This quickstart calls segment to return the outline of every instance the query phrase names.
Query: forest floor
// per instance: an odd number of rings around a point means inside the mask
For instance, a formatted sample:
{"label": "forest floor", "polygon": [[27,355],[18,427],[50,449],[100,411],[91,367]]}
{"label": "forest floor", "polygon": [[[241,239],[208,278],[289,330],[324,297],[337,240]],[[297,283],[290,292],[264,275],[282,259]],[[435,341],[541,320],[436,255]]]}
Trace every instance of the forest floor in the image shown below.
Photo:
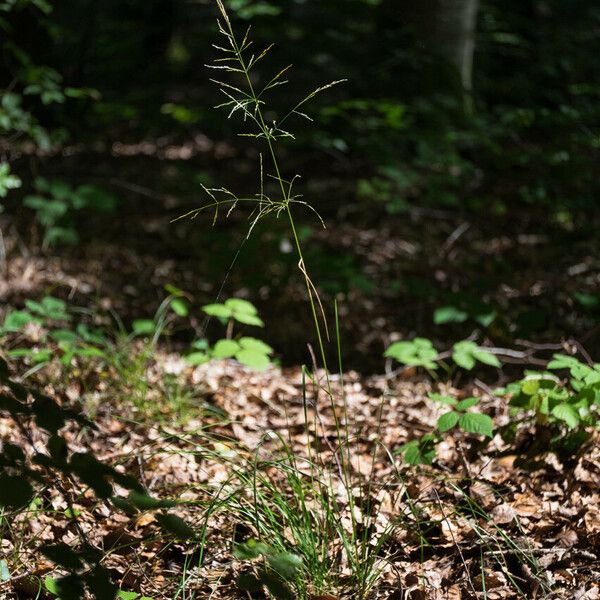
{"label": "forest floor", "polygon": [[[44,254],[19,236],[29,223],[21,214],[5,228],[0,295],[7,309],[47,295],[61,296],[84,315],[117,314],[127,330],[134,319],[151,317],[171,283],[186,291],[196,306],[235,295],[255,301],[266,323],[264,339],[273,346],[282,365],[257,374],[230,360],[192,367],[181,358],[192,338],[181,331],[157,345],[128,380],[109,366],[90,368],[85,362],[68,369],[55,360],[28,378],[65,403],[76,403],[93,418],[99,430],[65,431],[74,449],[91,448],[95,455],[138,477],[152,496],[182,499],[176,511],[206,534],[206,544],[164,540],[153,514],[118,515],[81,490],[74,490],[79,522],[92,543],[106,552],[105,563],[122,589],[157,599],[226,599],[251,597],[237,590],[236,579],[254,566],[233,557],[233,545],[258,535],[247,478],[252,473],[266,497],[284,499],[293,509],[299,501],[289,477],[290,464],[312,482],[305,465],[314,464],[347,528],[360,524],[381,575],[371,597],[395,599],[550,598],[589,600],[600,599],[600,438],[597,431],[575,457],[563,459],[551,452],[536,454],[536,430],[529,419],[519,425],[516,442],[507,445],[498,433],[489,442],[457,432],[444,434],[432,466],[407,466],[398,452],[401,445],[433,430],[442,409],[426,398],[429,391],[481,397],[481,410],[492,417],[499,433],[509,424],[507,401],[491,392],[517,370],[538,365],[574,338],[594,354],[600,346],[596,290],[600,275],[598,238],[589,231],[555,228],[528,209],[509,217],[422,210],[382,218],[351,211],[328,230],[303,223],[308,263],[326,301],[339,300],[345,376],[334,376],[331,399],[318,385],[303,385],[302,363],[310,360],[305,337],[309,326],[302,285],[285,231],[258,226],[246,242],[247,220],[238,215],[211,230],[211,217],[169,223],[191,207],[167,193],[154,198],[129,190],[125,213],[80,224],[81,245]],[[0,598],[35,598],[45,594],[38,581],[54,569],[33,550],[41,542],[74,542],[77,536],[65,497],[48,490],[29,512],[2,526],[1,553],[7,569],[0,572]],[[492,382],[479,372],[439,385],[414,370],[392,370],[381,357],[390,340],[425,335],[446,346],[474,334],[492,344],[516,349]],[[319,582],[307,579],[310,600],[335,600],[354,596],[339,539],[325,529],[315,533],[337,571]],[[347,408],[351,500],[340,472],[337,421]],[[294,547],[294,529],[283,512],[270,524],[274,542]],[[0,439],[25,445],[11,420],[0,419]],[[433,312],[446,306],[462,314],[455,323],[434,324]],[[199,310],[192,327],[212,338],[215,324],[206,328]],[[10,336],[2,341],[7,351],[23,341]],[[166,174],[149,168],[149,185]],[[310,512],[318,524],[320,509],[314,497]],[[210,504],[222,492],[228,492],[229,502]],[[39,331],[31,330],[28,343],[34,343]],[[34,441],[43,435],[33,427]]]}
{"label": "forest floor", "polygon": [[[597,432],[577,458],[562,463],[554,453],[527,457],[536,432],[524,425],[516,445],[506,445],[498,434],[488,443],[459,434],[445,435],[432,467],[406,467],[396,452],[402,443],[434,428],[440,409],[426,399],[431,383],[400,375],[363,377],[353,372],[345,374],[343,397],[339,377],[333,382],[338,414],[342,414],[344,396],[349,416],[351,474],[356,516],[371,527],[372,543],[393,524],[392,531],[379,551],[381,576],[371,597],[400,599],[521,598],[571,598],[592,600],[600,597],[600,446]],[[122,588],[154,598],[249,598],[235,589],[235,580],[249,565],[232,557],[232,544],[257,535],[252,518],[225,502],[204,522],[210,500],[229,487],[247,509],[252,506],[252,492],[231,474],[237,468],[249,473],[257,460],[259,475],[293,505],[297,500],[282,467],[291,455],[297,465],[316,452],[320,477],[334,481],[339,507],[349,505],[334,464],[335,421],[330,400],[313,386],[303,388],[301,370],[271,368],[263,374],[251,371],[232,361],[215,362],[192,368],[177,355],[156,351],[148,371],[150,386],[144,409],[133,407],[119,398],[108,373],[71,373],[64,387],[49,383],[45,389],[67,400],[79,399],[84,388],[98,431],[67,431],[67,439],[74,448],[91,448],[95,455],[140,478],[150,495],[187,501],[176,511],[198,530],[206,525],[206,545],[167,541],[159,536],[155,517],[147,511],[132,517],[113,513],[87,493],[77,495],[73,506],[90,541],[106,553],[105,563]],[[39,542],[77,543],[77,534],[61,493],[46,491],[40,503],[3,528],[2,555],[8,559],[11,576],[1,584],[5,598],[39,598],[38,578],[52,573],[52,566],[33,551]],[[498,429],[508,422],[506,403],[480,389],[483,411],[493,416]],[[336,587],[316,590],[313,599],[351,598],[356,590],[345,588],[342,561]],[[165,373],[192,395],[167,403],[164,394]],[[9,419],[0,420],[2,439],[26,445]],[[293,531],[284,514],[278,516],[282,535],[293,549]],[[331,537],[329,551],[335,556],[340,541]],[[440,391],[464,395],[468,391],[444,388]],[[302,389],[308,397],[308,428]],[[52,368],[46,376],[51,382],[57,374]]]}

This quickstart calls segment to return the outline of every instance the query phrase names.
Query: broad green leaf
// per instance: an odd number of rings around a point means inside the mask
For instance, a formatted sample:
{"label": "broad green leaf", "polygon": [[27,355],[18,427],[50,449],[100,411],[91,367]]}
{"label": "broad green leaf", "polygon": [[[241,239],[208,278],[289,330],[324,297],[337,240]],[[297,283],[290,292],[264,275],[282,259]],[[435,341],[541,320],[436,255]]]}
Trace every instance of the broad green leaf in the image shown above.
{"label": "broad green leaf", "polygon": [[501,366],[499,359],[493,354],[479,347],[473,352],[473,356],[480,362],[487,365],[498,368]]}
{"label": "broad green leaf", "polygon": [[471,433],[484,435],[489,437],[493,437],[493,420],[487,415],[479,413],[465,413],[459,416],[459,426],[463,431]]}
{"label": "broad green leaf", "polygon": [[456,350],[456,348],[453,352],[452,357],[454,361],[458,366],[467,370],[471,370],[475,365],[476,361],[472,353],[462,350]]}
{"label": "broad green leaf", "polygon": [[217,359],[221,359],[233,357],[240,349],[239,345],[236,341],[232,340],[224,339],[220,339],[215,345],[212,350],[212,356]]}
{"label": "broad green leaf", "polygon": [[29,312],[25,311],[11,311],[6,316],[2,328],[3,331],[12,332],[18,331],[30,322],[36,323],[40,323],[40,319]]}
{"label": "broad green leaf", "polygon": [[458,422],[459,418],[459,414],[453,411],[449,411],[439,417],[437,424],[439,431],[443,433],[453,428]]}
{"label": "broad green leaf", "polygon": [[186,362],[193,366],[197,366],[203,364],[210,361],[210,356],[205,352],[198,351],[200,352],[193,352],[185,356]]}
{"label": "broad green leaf", "polygon": [[54,595],[58,595],[59,591],[58,592],[58,587],[55,579],[49,575],[47,575],[44,580],[44,585],[45,587],[48,592]]}
{"label": "broad green leaf", "polygon": [[569,369],[580,364],[578,360],[575,357],[566,355],[558,354],[554,354],[552,360],[548,363],[547,368],[550,369]]}
{"label": "broad green leaf", "polygon": [[435,310],[433,319],[435,324],[457,323],[461,323],[467,320],[468,316],[468,313],[454,306],[444,306]]}
{"label": "broad green leaf", "polygon": [[118,598],[122,600],[136,600],[139,596],[139,594],[133,591],[118,590],[117,597]]}
{"label": "broad green leaf", "polygon": [[265,370],[269,366],[270,362],[268,355],[253,349],[242,349],[235,354],[235,358],[241,363],[257,370]]}
{"label": "broad green leaf", "polygon": [[401,363],[412,366],[422,366],[429,369],[436,369],[437,367],[434,361],[437,359],[438,354],[431,341],[425,338],[416,338],[411,341],[401,341],[393,343],[385,352],[383,356],[394,358]]}
{"label": "broad green leaf", "polygon": [[476,405],[479,403],[479,398],[475,397],[470,397],[464,399],[456,404],[455,408],[459,411],[466,411],[467,409]]}
{"label": "broad green leaf", "polygon": [[244,324],[253,326],[264,327],[264,322],[256,315],[241,313],[233,312],[233,318],[237,321]]}
{"label": "broad green leaf", "polygon": [[531,379],[523,382],[521,389],[524,394],[531,396],[538,392],[540,388],[540,379]]}
{"label": "broad green leaf", "polygon": [[453,406],[457,404],[457,400],[453,397],[433,392],[430,392],[428,395],[429,398],[434,401],[446,405]]}
{"label": "broad green leaf", "polygon": [[464,340],[453,345],[453,359],[458,366],[470,370],[474,367],[477,361],[490,366],[499,367],[500,363],[496,356],[469,340]]}
{"label": "broad green leaf", "polygon": [[52,338],[59,342],[69,342],[71,343],[77,341],[78,335],[74,331],[67,329],[59,329],[54,331],[50,334]]}
{"label": "broad green leaf", "polygon": [[171,301],[170,305],[172,309],[178,316],[185,317],[189,314],[189,308],[187,302],[181,298],[175,298]]}
{"label": "broad green leaf", "polygon": [[132,324],[133,332],[137,335],[153,335],[156,329],[156,324],[153,320],[147,319],[135,319]]}
{"label": "broad green leaf", "polygon": [[207,315],[216,317],[224,319],[228,319],[232,317],[233,313],[232,309],[222,304],[209,304],[202,307],[202,309]]}
{"label": "broad green leaf", "polygon": [[569,427],[573,429],[579,426],[580,421],[580,417],[577,411],[571,405],[564,403],[555,406],[552,410],[552,415],[556,418],[560,420],[565,422]]}
{"label": "broad green leaf", "polygon": [[246,300],[236,298],[232,298],[225,301],[225,306],[232,310],[235,313],[239,315],[243,314],[248,315],[256,315],[258,312],[252,303]]}
{"label": "broad green leaf", "polygon": [[253,350],[267,355],[273,353],[274,351],[272,347],[262,341],[255,338],[249,337],[243,337],[239,339],[239,343],[242,349],[247,350]]}

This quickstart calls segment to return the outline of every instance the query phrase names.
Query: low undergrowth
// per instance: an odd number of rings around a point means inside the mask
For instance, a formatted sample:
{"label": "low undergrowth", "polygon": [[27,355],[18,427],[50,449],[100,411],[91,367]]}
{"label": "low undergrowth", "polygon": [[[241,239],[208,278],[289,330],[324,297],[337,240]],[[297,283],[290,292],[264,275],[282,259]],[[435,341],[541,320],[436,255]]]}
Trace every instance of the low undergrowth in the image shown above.
{"label": "low undergrowth", "polygon": [[[356,393],[344,370],[338,306],[324,307],[313,279],[295,219],[296,210],[309,210],[322,225],[318,212],[295,191],[300,176],[286,176],[277,146],[293,135],[287,127],[293,118],[309,119],[303,105],[340,81],[321,86],[283,113],[267,103],[270,91],[284,83],[288,67],[266,78],[255,71],[271,48],[254,52],[248,32],[239,37],[221,1],[217,0],[223,44],[212,66],[232,78],[217,82],[230,116],[242,116],[242,133],[263,146],[267,159],[259,153],[259,192],[242,198],[226,188],[205,188],[207,203],[195,212],[211,209],[216,217],[248,206],[249,236],[259,220],[278,216],[287,222],[313,323],[306,364],[294,372],[295,385],[287,384],[275,364],[275,349],[251,333],[265,324],[248,299],[217,297],[213,303],[198,307],[188,293],[171,285],[155,315],[124,324],[117,315],[78,309],[51,295],[6,313],[0,333],[7,358],[23,368],[18,382],[8,365],[0,362],[3,422],[8,432],[2,446],[0,483],[1,529],[9,554],[0,562],[1,578],[14,586],[21,581],[32,597],[48,594],[71,600],[90,594],[99,599],[148,595],[177,598],[231,597],[239,591],[252,598],[331,600],[350,594],[358,598],[410,598],[449,589],[457,597],[494,597],[491,589],[510,597],[550,597],[553,582],[539,558],[540,542],[531,538],[521,517],[534,515],[516,508],[528,488],[517,461],[524,457],[557,472],[581,460],[597,436],[600,395],[600,366],[567,353],[555,355],[545,371],[527,373],[496,391],[485,384],[455,387],[457,376],[478,368],[485,378],[502,370],[502,350],[486,348],[485,340],[459,339],[448,352],[438,352],[427,338],[395,341],[384,355],[403,367],[375,381],[376,394]],[[427,389],[403,400],[418,401],[412,413],[398,404],[406,367]],[[51,240],[62,224],[45,213],[47,205],[30,199]],[[76,205],[82,190],[57,190],[41,182],[40,190]],[[221,337],[205,339],[209,319],[221,322]],[[535,442],[524,448],[515,442],[522,431],[535,433]],[[572,493],[556,483],[548,498]],[[175,341],[174,332],[185,332],[186,346]],[[561,524],[551,520],[548,530],[554,532]],[[143,569],[145,559],[152,564],[152,574]],[[569,511],[578,500],[569,495]],[[499,461],[512,455],[508,467]]]}

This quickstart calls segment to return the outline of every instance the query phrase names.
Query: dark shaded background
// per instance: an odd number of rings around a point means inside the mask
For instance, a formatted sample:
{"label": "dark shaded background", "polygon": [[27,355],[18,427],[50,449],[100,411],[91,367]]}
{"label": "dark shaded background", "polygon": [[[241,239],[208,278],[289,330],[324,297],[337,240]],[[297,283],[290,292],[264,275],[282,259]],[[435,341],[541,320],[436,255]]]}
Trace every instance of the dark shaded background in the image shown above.
{"label": "dark shaded background", "polygon": [[[470,335],[506,346],[520,339],[541,343],[575,337],[594,353],[600,348],[600,260],[598,252],[599,44],[600,10],[594,1],[482,1],[477,14],[472,97],[467,100],[433,26],[438,5],[379,0],[290,0],[279,2],[237,0],[229,4],[235,24],[241,31],[251,23],[256,47],[277,43],[262,67],[263,78],[292,62],[289,84],[273,94],[273,117],[320,84],[343,77],[349,81],[318,97],[307,110],[315,121],[291,123],[296,139],[278,147],[287,175],[303,174],[298,190],[321,213],[329,228],[324,232],[311,214],[301,214],[300,230],[312,275],[327,299],[339,299],[347,365],[363,370],[381,369],[381,354],[391,335],[428,335],[447,344]],[[198,306],[222,296],[240,295],[255,300],[267,322],[266,335],[287,363],[305,361],[307,320],[303,289],[284,223],[270,220],[259,224],[250,239],[244,242],[248,223],[242,210],[211,227],[212,216],[170,222],[205,201],[200,184],[228,187],[243,195],[258,187],[258,151],[253,143],[236,135],[244,126],[212,107],[220,101],[218,89],[208,81],[215,74],[204,67],[214,56],[216,8],[211,2],[172,0],[62,0],[47,14],[27,3],[3,16],[2,88],[24,92],[30,65],[47,65],[62,75],[64,85],[98,89],[99,98],[71,98],[46,105],[35,96],[23,94],[23,104],[54,137],[46,150],[23,135],[2,135],[2,154],[24,181],[6,200],[3,218],[8,265],[4,300],[18,306],[26,296],[52,292],[84,305],[110,304],[125,320],[152,314],[164,295],[163,284],[173,283],[190,292]],[[80,211],[68,218],[80,234],[78,243],[42,245],[43,228],[21,201],[39,175],[77,185],[92,183],[119,197],[113,212]],[[29,290],[10,283],[10,274],[22,268],[24,258],[35,259],[40,275]],[[81,282],[69,288],[56,271]]]}

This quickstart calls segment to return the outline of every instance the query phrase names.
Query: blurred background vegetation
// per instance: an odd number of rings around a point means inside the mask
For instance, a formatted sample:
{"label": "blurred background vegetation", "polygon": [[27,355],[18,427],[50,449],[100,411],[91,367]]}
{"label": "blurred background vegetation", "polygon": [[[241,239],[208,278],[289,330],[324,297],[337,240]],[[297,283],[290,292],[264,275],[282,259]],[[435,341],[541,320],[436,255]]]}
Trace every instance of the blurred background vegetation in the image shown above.
{"label": "blurred background vegetation", "polygon": [[[288,85],[277,88],[273,103],[283,111],[317,86],[342,77],[349,81],[318,97],[306,110],[314,121],[289,123],[296,138],[277,147],[290,176],[303,174],[297,190],[321,213],[328,227],[324,232],[312,214],[303,215],[300,233],[308,250],[306,259],[325,296],[339,299],[349,367],[375,369],[391,334],[456,340],[472,332],[500,345],[523,339],[544,343],[574,336],[592,350],[600,350],[599,158],[600,138],[600,7],[592,0],[427,0],[419,3],[391,0],[231,0],[227,4],[240,30],[251,24],[256,48],[277,44],[261,69],[262,82],[292,62]],[[239,212],[211,227],[212,216],[171,222],[206,201],[201,185],[225,186],[241,194],[257,190],[259,154],[254,143],[237,135],[244,128],[213,107],[222,100],[205,64],[213,60],[217,10],[210,0],[1,0],[0,11],[2,45],[0,119],[0,171],[2,300],[14,305],[49,292],[89,305],[109,306],[127,319],[153,314],[164,295],[163,286],[170,282],[189,292],[200,303],[235,295],[252,299],[266,319],[268,340],[291,362],[305,360],[303,292],[289,238],[276,222],[261,223],[247,242],[248,216]],[[28,286],[22,282],[24,269],[31,268]]]}

